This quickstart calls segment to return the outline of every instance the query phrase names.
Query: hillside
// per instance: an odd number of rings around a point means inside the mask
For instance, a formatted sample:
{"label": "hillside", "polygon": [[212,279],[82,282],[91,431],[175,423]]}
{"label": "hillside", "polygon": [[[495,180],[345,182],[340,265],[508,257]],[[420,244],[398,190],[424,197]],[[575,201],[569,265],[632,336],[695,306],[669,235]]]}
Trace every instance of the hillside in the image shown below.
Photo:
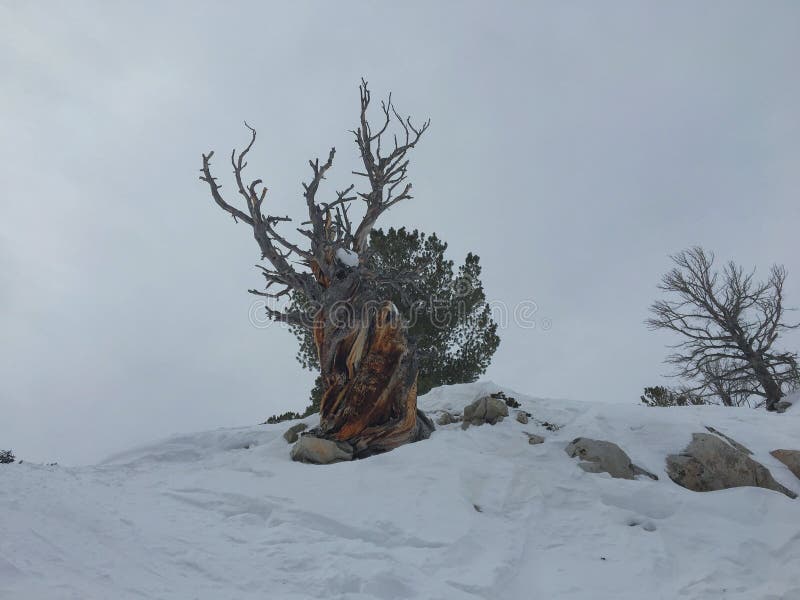
{"label": "hillside", "polygon": [[[179,436],[118,455],[97,466],[73,468],[22,463],[0,468],[0,599],[68,599],[351,599],[627,599],[656,598],[800,599],[800,502],[775,492],[752,487],[697,494],[677,486],[665,475],[664,456],[679,451],[708,424],[747,445],[780,483],[800,493],[800,482],[768,451],[800,446],[800,409],[781,414],[706,406],[663,409],[532,398],[508,390],[536,420],[560,425],[556,431],[512,419],[463,431],[458,424],[440,427],[429,440],[361,461],[323,466],[292,463],[283,433],[292,423],[227,429]],[[630,481],[582,471],[563,448],[578,435],[616,442],[641,466],[659,476],[658,482],[643,477]],[[501,388],[489,382],[436,389],[419,400],[423,410],[460,410],[470,401]],[[529,445],[524,430],[545,436],[544,444]]]}

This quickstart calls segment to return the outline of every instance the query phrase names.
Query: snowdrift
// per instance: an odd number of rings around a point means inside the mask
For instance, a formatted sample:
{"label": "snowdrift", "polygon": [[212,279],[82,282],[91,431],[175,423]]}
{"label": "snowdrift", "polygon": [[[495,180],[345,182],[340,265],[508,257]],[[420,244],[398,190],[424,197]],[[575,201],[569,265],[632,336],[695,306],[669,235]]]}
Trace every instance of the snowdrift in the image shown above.
{"label": "snowdrift", "polygon": [[[282,434],[292,423],[221,430],[180,436],[120,454],[95,467],[67,468],[24,463],[0,468],[0,599],[63,599],[391,599],[655,599],[659,598],[800,599],[800,503],[775,492],[750,487],[698,494],[677,486],[665,475],[664,460],[709,425],[747,445],[780,483],[800,494],[800,482],[768,451],[800,446],[800,411],[796,407],[783,415],[707,406],[665,409],[531,398],[506,389],[538,420],[560,425],[556,432],[512,419],[463,431],[458,424],[438,428],[431,439],[361,461],[322,466],[292,463]],[[627,481],[584,472],[563,451],[568,442],[579,435],[617,442],[636,463],[660,477]],[[477,397],[503,389],[487,382],[436,389],[419,400],[424,411],[459,411]],[[543,445],[529,446],[525,431],[545,436]]]}

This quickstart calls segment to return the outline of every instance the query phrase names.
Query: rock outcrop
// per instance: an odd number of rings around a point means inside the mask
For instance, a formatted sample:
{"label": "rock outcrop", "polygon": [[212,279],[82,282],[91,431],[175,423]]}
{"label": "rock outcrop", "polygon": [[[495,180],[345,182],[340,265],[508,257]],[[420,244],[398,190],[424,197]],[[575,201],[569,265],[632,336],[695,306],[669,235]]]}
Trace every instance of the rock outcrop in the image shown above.
{"label": "rock outcrop", "polygon": [[539,435],[526,432],[524,432],[528,438],[528,443],[532,445],[536,445],[541,444],[545,441],[545,438]]}
{"label": "rock outcrop", "polygon": [[752,451],[746,447],[730,437],[714,428],[715,427],[706,426],[706,428],[709,432],[718,436],[722,438],[738,450],[748,455],[753,455]]}
{"label": "rock outcrop", "polygon": [[707,433],[694,433],[690,444],[679,454],[667,456],[666,462],[668,475],[675,483],[693,491],[704,492],[746,486],[760,487],[780,492],[791,498],[796,498],[796,494],[775,481],[768,469],[748,456],[745,452],[718,436]]}
{"label": "rock outcrop", "polygon": [[283,435],[284,439],[289,443],[294,443],[298,440],[300,432],[301,432],[307,429],[307,425],[304,423],[299,423],[289,428]]}
{"label": "rock outcrop", "polygon": [[443,426],[455,423],[461,420],[460,416],[449,412],[445,410],[438,418],[436,422],[438,425]]}
{"label": "rock outcrop", "polygon": [[770,452],[771,455],[787,466],[790,471],[797,477],[800,479],[800,450],[793,450],[780,449]]}
{"label": "rock outcrop", "polygon": [[292,460],[300,462],[316,464],[329,464],[337,462],[348,461],[353,460],[353,447],[345,442],[339,442],[322,438],[315,437],[312,435],[303,435],[292,448],[291,453]]}
{"label": "rock outcrop", "polygon": [[580,437],[574,440],[564,449],[570,457],[577,457],[582,461],[577,465],[586,472],[595,473],[607,472],[614,478],[633,479],[638,475],[645,475],[657,481],[657,476],[633,464],[629,456],[617,445],[611,442]]}
{"label": "rock outcrop", "polygon": [[487,396],[477,400],[464,408],[462,428],[466,429],[471,425],[481,425],[487,423],[493,425],[503,420],[504,417],[508,416],[508,408],[502,399]]}

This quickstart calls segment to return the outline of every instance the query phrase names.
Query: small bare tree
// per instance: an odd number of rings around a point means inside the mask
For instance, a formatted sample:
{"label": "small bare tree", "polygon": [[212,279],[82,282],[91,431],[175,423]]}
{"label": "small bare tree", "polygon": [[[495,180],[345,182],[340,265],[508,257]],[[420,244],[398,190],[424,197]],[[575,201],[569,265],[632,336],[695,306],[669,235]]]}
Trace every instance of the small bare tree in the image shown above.
{"label": "small bare tree", "polygon": [[[207,182],[213,200],[236,220],[250,227],[267,266],[261,268],[266,281],[266,291],[249,290],[271,302],[288,299],[295,292],[306,301],[299,308],[296,304],[266,307],[270,318],[293,325],[312,329],[325,392],[320,403],[320,436],[352,444],[357,456],[365,456],[429,436],[433,424],[416,408],[417,361],[415,348],[395,306],[385,298],[386,287],[413,280],[414,274],[383,271],[369,264],[369,234],[381,214],[402,200],[411,198],[411,183],[406,182],[410,154],[429,126],[429,120],[418,127],[397,112],[390,97],[381,104],[381,123],[374,129],[367,118],[372,95],[363,79],[360,86],[359,124],[353,132],[364,169],[353,173],[366,179],[366,190],[355,192],[353,184],[328,201],[318,200],[319,186],[332,165],[336,148],[331,148],[326,161],[310,160],[311,180],[302,186],[307,218],[296,231],[308,241],[303,248],[278,229],[280,225],[292,220],[287,216],[273,216],[263,212],[267,189],[259,178],[245,183],[246,158],[256,139],[256,130],[245,124],[251,132],[249,144],[239,154],[234,150],[230,157],[236,189],[244,205],[244,211],[224,199],[219,184],[211,172],[212,151],[202,156],[201,180]],[[356,201],[364,202],[363,216],[356,222],[349,211]],[[389,133],[393,120],[397,133]]]}
{"label": "small bare tree", "polygon": [[676,266],[663,277],[659,288],[670,295],[670,299],[655,302],[650,308],[654,316],[646,321],[650,328],[672,330],[684,337],[666,361],[678,367],[676,375],[698,382],[697,390],[715,390],[725,405],[736,405],[751,394],[763,398],[767,410],[775,410],[787,387],[798,378],[797,353],[774,350],[780,332],[798,327],[784,322],[783,289],[787,271],[781,266],[773,266],[767,282],[754,281],[754,271],[746,274],[741,267],[732,262],[727,263],[720,274],[714,268],[714,255],[697,246],[671,257]]}

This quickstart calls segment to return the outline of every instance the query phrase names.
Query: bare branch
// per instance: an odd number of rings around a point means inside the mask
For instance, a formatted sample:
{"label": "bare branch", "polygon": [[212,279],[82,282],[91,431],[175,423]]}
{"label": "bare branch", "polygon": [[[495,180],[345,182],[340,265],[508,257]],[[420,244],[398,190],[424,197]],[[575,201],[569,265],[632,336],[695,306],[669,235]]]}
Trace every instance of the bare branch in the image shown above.
{"label": "bare branch", "polygon": [[[394,107],[390,95],[388,101],[380,103],[385,120],[377,133],[373,134],[367,115],[371,98],[367,82],[362,79],[360,90],[361,107],[359,128],[353,131],[364,166],[364,172],[352,171],[369,181],[369,191],[357,195],[366,202],[365,214],[354,235],[354,249],[358,252],[365,251],[369,233],[382,213],[398,202],[410,198],[411,183],[407,183],[399,194],[394,195],[396,189],[406,179],[409,162],[407,158],[408,152],[415,147],[430,124],[429,120],[419,127],[415,127],[409,117],[403,118]],[[386,132],[393,117],[403,131],[404,142],[399,142],[394,135],[394,148],[386,157],[381,156],[382,137]]]}
{"label": "bare branch", "polygon": [[215,152],[211,151],[207,154],[202,154],[203,166],[201,170],[203,174],[200,179],[207,182],[210,188],[211,193],[214,200],[221,208],[233,216],[234,220],[240,220],[252,226],[253,224],[252,218],[247,215],[240,210],[227,203],[222,197],[220,191],[221,187],[216,182],[216,178],[212,177],[210,170],[210,162]]}
{"label": "bare branch", "polygon": [[[261,249],[262,257],[270,262],[274,269],[272,278],[295,289],[302,290],[311,298],[319,297],[319,292],[312,284],[312,280],[308,274],[298,273],[287,260],[292,252],[305,259],[310,255],[277,233],[274,228],[277,223],[291,220],[287,217],[264,216],[260,211],[268,190],[264,187],[259,193],[257,189],[263,182],[259,179],[253,180],[249,185],[244,185],[243,172],[247,164],[245,158],[255,143],[256,130],[245,123],[251,134],[249,142],[243,151],[237,154],[235,149],[231,155],[231,162],[239,193],[244,198],[247,209],[246,213],[225,201],[220,192],[220,187],[211,173],[210,162],[214,151],[202,155],[202,175],[200,179],[207,182],[214,201],[237,220],[244,222],[253,229],[253,234]],[[275,241],[290,252],[284,252],[275,247]]]}

